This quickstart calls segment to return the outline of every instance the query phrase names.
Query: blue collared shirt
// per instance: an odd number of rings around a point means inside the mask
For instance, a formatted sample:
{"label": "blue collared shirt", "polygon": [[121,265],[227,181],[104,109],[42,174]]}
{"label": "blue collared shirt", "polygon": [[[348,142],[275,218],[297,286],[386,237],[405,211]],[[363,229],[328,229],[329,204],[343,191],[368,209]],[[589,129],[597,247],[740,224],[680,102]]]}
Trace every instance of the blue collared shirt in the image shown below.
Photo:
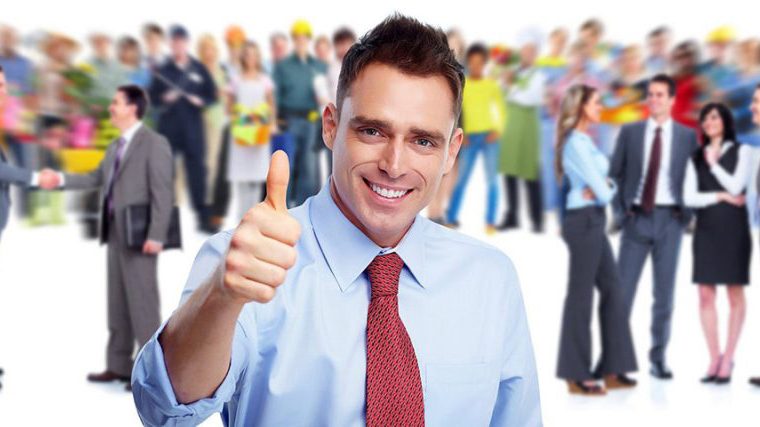
{"label": "blue collared shirt", "polygon": [[[609,203],[617,190],[616,185],[611,181],[607,181],[609,162],[605,156],[595,145],[590,137],[586,134],[574,129],[567,138],[562,154],[562,165],[570,185],[565,208],[574,209],[590,206],[604,206]],[[595,200],[587,200],[583,198],[583,192],[585,188],[591,189],[595,196]]]}
{"label": "blue collared shirt", "polygon": [[[346,219],[333,201],[327,184],[318,194],[290,212],[302,224],[302,236],[297,245],[298,260],[268,304],[249,303],[244,307],[236,325],[229,371],[213,396],[186,405],[178,403],[167,374],[162,349],[157,338],[163,325],[139,353],[132,375],[134,397],[141,420],[147,425],[195,425],[219,411],[226,426],[360,426],[365,424],[366,329],[371,287],[364,270],[382,250]],[[410,230],[394,249],[405,262],[399,281],[399,313],[411,339],[419,365],[424,394],[426,425],[501,426],[531,427],[542,425],[535,363],[518,279],[511,260],[497,249],[417,216]],[[183,294],[183,302],[222,263],[232,235],[228,230],[209,239],[197,255]]]}

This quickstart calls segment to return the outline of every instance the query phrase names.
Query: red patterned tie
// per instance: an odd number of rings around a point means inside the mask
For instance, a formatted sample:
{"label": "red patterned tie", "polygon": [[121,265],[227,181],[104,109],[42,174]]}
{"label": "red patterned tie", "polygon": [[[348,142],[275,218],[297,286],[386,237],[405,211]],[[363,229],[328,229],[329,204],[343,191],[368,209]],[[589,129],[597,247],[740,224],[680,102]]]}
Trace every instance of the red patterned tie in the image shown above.
{"label": "red patterned tie", "polygon": [[656,201],[656,193],[658,177],[660,168],[662,147],[661,136],[662,127],[656,127],[655,134],[651,149],[648,167],[644,185],[641,203],[643,211],[646,213],[650,213],[654,210]]}
{"label": "red patterned tie", "polygon": [[402,259],[395,253],[378,256],[368,266],[367,271],[371,285],[371,300],[368,312],[367,343],[366,393],[367,411],[366,416],[367,426],[424,426],[424,413],[423,394],[419,369],[413,346],[398,312],[398,287],[400,273],[404,264]]}

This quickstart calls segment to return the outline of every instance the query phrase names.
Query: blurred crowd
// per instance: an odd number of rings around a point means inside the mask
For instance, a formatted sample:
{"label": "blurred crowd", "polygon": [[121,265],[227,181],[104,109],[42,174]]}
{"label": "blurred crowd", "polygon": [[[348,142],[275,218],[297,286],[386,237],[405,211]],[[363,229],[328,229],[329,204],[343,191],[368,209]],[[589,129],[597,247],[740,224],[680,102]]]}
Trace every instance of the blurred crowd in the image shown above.
{"label": "blurred crowd", "polygon": [[[9,87],[9,98],[0,115],[3,142],[15,163],[33,170],[48,167],[83,173],[98,165],[105,149],[118,133],[108,119],[108,102],[118,86],[129,82],[145,88],[151,103],[146,122],[168,138],[177,162],[178,195],[186,194],[195,213],[199,230],[212,233],[221,228],[233,199],[237,199],[237,220],[248,207],[264,198],[264,185],[270,153],[280,148],[288,152],[294,176],[287,201],[293,207],[317,192],[330,172],[330,157],[321,141],[321,110],[335,99],[342,58],[357,38],[350,28],[338,28],[331,36],[316,34],[308,21],[299,20],[286,32],[273,33],[267,41],[253,41],[241,26],[231,26],[216,34],[196,34],[180,25],[168,27],[147,23],[135,35],[115,35],[98,32],[81,41],[63,33],[41,32],[22,34],[7,24],[0,27],[0,59]],[[603,153],[611,154],[620,126],[646,118],[646,83],[653,74],[670,73],[678,83],[674,120],[696,129],[700,106],[709,100],[725,102],[732,110],[740,143],[760,145],[760,135],[753,127],[747,106],[760,79],[760,38],[742,38],[729,26],[714,28],[700,40],[674,40],[670,27],[652,28],[638,43],[622,44],[606,38],[603,22],[591,18],[574,31],[559,27],[547,33],[535,28],[525,28],[513,42],[467,42],[464,34],[455,28],[448,31],[448,42],[467,72],[461,124],[467,136],[456,173],[449,174],[428,209],[429,218],[456,228],[465,190],[477,155],[483,154],[487,183],[485,226],[489,234],[519,226],[519,202],[525,199],[534,232],[543,230],[545,213],[558,207],[559,190],[553,170],[556,121],[560,102],[567,88],[581,82],[599,89],[603,103],[602,121],[591,132]],[[15,209],[28,225],[63,224],[67,205],[62,193],[22,190]],[[94,193],[77,195],[73,205],[93,238],[97,233],[97,198]]]}

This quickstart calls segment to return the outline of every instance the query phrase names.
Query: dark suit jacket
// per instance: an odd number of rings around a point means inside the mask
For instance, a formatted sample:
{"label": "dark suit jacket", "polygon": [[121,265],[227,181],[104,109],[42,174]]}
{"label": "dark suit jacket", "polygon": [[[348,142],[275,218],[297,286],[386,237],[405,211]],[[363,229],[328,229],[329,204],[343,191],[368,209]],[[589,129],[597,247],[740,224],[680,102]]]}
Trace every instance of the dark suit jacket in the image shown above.
{"label": "dark suit jacket", "polygon": [[26,186],[30,184],[32,177],[32,171],[25,169],[16,167],[8,163],[2,148],[0,148],[0,234],[7,224],[10,205],[10,197],[9,192],[11,184]]}
{"label": "dark suit jacket", "polygon": [[88,174],[66,174],[64,180],[65,188],[86,189],[96,187],[101,189],[100,201],[101,209],[101,243],[107,235],[104,225],[124,227],[126,206],[138,204],[149,204],[151,208],[151,220],[147,238],[160,242],[166,241],[170,218],[174,202],[173,185],[173,160],[169,144],[165,138],[142,124],[134,135],[122,157],[118,173],[114,178],[113,195],[114,219],[110,224],[105,217],[105,199],[113,169],[117,147],[115,143],[110,144],[103,159],[97,169]]}
{"label": "dark suit jacket", "polygon": [[[625,125],[621,128],[611,162],[609,176],[616,182],[618,189],[612,204],[614,216],[615,226],[621,228],[626,217],[633,207],[633,202],[636,197],[642,177],[645,143],[645,136],[647,120]],[[669,169],[670,175],[671,191],[676,203],[682,211],[682,222],[689,223],[691,216],[691,211],[684,206],[682,195],[686,167],[693,153],[698,147],[696,134],[693,130],[673,121],[671,152]]]}

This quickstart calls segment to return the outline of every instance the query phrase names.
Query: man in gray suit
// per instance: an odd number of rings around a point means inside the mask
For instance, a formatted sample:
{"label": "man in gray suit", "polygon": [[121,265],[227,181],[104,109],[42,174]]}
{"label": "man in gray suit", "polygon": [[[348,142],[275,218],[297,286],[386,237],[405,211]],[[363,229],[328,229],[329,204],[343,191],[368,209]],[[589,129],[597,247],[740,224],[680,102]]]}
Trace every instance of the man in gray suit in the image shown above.
{"label": "man in gray suit", "polygon": [[[95,171],[84,175],[65,174],[63,178],[63,186],[70,189],[87,189],[96,187],[101,189],[101,243],[107,243],[108,289],[108,321],[109,335],[105,372],[88,375],[88,381],[101,382],[123,381],[129,383],[136,343],[140,348],[160,326],[160,308],[157,281],[157,256],[166,241],[174,199],[173,190],[173,161],[169,143],[164,137],[142,124],[141,120],[147,108],[147,96],[137,85],[120,86],[109,107],[112,122],[120,131],[121,137],[110,145],[103,160]],[[126,241],[126,208],[131,205],[150,205],[150,221],[147,238],[141,251],[128,248]]]}
{"label": "man in gray suit", "polygon": [[617,183],[618,189],[613,205],[616,228],[622,228],[621,244],[618,256],[618,266],[621,284],[630,317],[637,286],[646,259],[651,253],[653,270],[654,300],[651,329],[652,345],[649,354],[652,376],[661,379],[672,379],[672,373],[665,363],[665,352],[670,336],[675,278],[682,234],[691,217],[691,212],[683,205],[682,190],[687,162],[698,147],[695,131],[672,121],[671,110],[675,100],[675,82],[669,76],[661,74],[652,78],[648,84],[647,103],[650,114],[650,119],[623,126],[619,134],[610,167],[610,177]]}

